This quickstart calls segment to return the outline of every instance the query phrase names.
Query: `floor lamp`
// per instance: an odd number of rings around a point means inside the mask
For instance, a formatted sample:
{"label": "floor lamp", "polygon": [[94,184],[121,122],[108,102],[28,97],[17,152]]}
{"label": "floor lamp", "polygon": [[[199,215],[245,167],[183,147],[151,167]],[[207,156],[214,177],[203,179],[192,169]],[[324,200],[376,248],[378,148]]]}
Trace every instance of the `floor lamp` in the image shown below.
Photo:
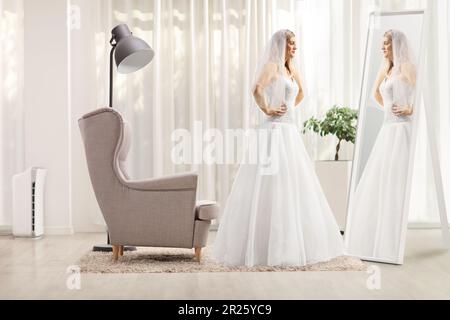
{"label": "floor lamp", "polygon": [[[109,95],[109,107],[113,109],[113,95],[114,73],[114,60],[115,60],[118,73],[125,74],[129,74],[137,71],[145,67],[153,60],[155,53],[153,49],[143,40],[134,36],[126,24],[121,24],[112,29],[112,37],[110,41],[112,48],[110,54],[110,72]],[[108,238],[107,245],[102,245],[94,246],[93,251],[102,252],[111,252],[112,248],[108,233]],[[135,251],[136,247],[125,247],[124,251]]]}

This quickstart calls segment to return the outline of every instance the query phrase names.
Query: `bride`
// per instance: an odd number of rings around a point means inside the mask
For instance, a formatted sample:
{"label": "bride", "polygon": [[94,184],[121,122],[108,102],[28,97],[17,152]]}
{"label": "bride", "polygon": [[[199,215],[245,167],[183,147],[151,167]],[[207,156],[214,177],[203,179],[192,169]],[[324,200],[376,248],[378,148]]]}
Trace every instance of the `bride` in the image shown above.
{"label": "bride", "polygon": [[[299,71],[294,65],[294,59],[297,48],[294,33],[288,30],[281,30],[273,35],[258,66],[253,87],[254,105],[254,114],[260,119],[257,129],[267,132],[268,139],[261,141],[250,140],[248,146],[257,146],[270,149],[271,158],[277,165],[272,165],[270,170],[265,169],[262,163],[242,163],[239,169],[224,210],[214,247],[214,256],[218,262],[228,265],[302,266],[319,262],[328,261],[343,254],[343,241],[337,224],[314,172],[314,168],[305,148],[298,128],[293,121],[294,108],[301,103],[304,97],[302,82]],[[252,148],[248,148],[245,153],[247,158]]]}
{"label": "bride", "polygon": [[350,215],[351,219],[345,241],[349,254],[363,258],[375,258],[388,261],[397,261],[400,250],[402,223],[410,153],[411,127],[411,117],[413,113],[413,103],[416,81],[416,70],[411,49],[405,34],[397,30],[390,30],[385,33],[382,48],[385,62],[380,71],[375,85],[374,98],[384,110],[385,119],[359,183],[356,188],[354,198],[351,204]]}

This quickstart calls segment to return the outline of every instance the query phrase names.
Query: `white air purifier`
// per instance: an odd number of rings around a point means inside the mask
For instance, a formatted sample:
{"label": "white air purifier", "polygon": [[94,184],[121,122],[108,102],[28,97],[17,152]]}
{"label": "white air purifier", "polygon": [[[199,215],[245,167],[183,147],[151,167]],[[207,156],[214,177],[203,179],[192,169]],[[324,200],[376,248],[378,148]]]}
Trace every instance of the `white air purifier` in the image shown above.
{"label": "white air purifier", "polygon": [[34,167],[21,174],[15,175],[13,178],[13,236],[18,237],[38,238],[43,236],[44,232],[44,190],[46,175],[46,170],[44,169]]}

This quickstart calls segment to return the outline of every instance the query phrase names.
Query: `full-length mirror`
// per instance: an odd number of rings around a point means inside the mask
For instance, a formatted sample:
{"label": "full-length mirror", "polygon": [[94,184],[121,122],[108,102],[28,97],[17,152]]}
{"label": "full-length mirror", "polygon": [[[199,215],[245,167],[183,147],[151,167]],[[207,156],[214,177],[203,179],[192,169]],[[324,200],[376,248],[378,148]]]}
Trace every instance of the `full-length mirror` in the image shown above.
{"label": "full-length mirror", "polygon": [[410,183],[412,175],[415,121],[416,112],[415,108],[419,90],[419,63],[422,50],[422,38],[424,19],[424,11],[412,12],[387,12],[371,14],[367,40],[363,82],[361,87],[360,112],[357,138],[350,191],[345,239],[348,254],[365,260],[397,264],[403,263],[404,245],[408,216],[408,203],[410,196]]}

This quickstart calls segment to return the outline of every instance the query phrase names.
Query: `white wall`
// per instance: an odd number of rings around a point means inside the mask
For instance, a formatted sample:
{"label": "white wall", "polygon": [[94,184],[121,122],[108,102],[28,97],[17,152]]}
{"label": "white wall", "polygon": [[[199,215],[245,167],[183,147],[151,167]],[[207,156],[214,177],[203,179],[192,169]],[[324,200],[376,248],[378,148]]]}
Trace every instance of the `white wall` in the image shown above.
{"label": "white wall", "polygon": [[0,148],[0,235],[3,231],[7,234],[11,233],[12,217],[12,176],[18,173],[24,171],[24,160],[23,101],[23,2],[20,0],[0,0],[0,39]]}
{"label": "white wall", "polygon": [[66,20],[67,12],[67,2],[62,0],[24,0],[24,60],[25,146],[25,167],[40,166],[48,169],[45,199],[45,225],[47,233],[59,234],[72,232],[71,210],[70,159],[69,119],[70,97],[69,93],[68,36]]}
{"label": "white wall", "polygon": [[[84,150],[77,122],[84,114],[107,105],[97,106],[97,95],[102,95],[96,90],[100,86],[97,79],[97,66],[91,56],[95,56],[96,46],[96,35],[92,31],[99,16],[97,1],[87,0],[71,0],[72,9],[70,50],[71,54],[71,112],[72,165],[71,169],[72,181],[72,205],[73,225],[76,232],[93,232],[105,230],[104,222],[89,179]],[[108,59],[110,53],[106,53],[101,59]],[[108,37],[105,30],[105,41],[109,41]],[[107,93],[103,92],[106,104]]]}
{"label": "white wall", "polygon": [[[25,161],[25,167],[36,166],[47,168],[48,172],[45,197],[45,228],[47,234],[69,234],[75,232],[95,232],[104,230],[103,221],[89,178],[84,151],[78,126],[78,119],[84,114],[103,106],[96,106],[97,96],[97,83],[96,77],[97,67],[90,57],[95,54],[96,36],[90,31],[94,29],[90,24],[95,23],[99,13],[94,2],[89,0],[24,0],[24,67]],[[70,21],[68,29],[67,14],[71,5],[79,6],[81,21]]]}

